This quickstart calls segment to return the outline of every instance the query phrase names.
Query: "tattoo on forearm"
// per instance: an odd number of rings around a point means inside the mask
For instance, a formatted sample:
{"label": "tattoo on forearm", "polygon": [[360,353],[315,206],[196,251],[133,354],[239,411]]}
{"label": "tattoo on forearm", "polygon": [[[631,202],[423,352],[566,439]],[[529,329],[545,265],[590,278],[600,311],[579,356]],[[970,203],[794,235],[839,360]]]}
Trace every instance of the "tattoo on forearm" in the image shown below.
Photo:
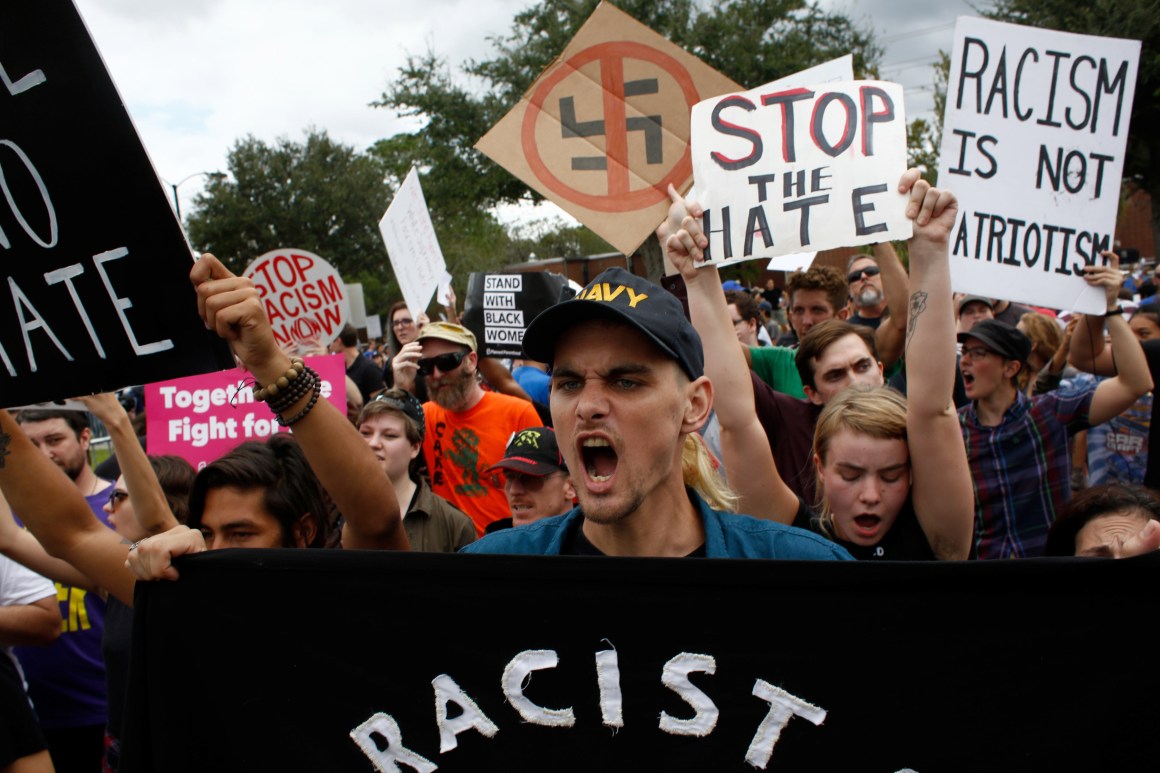
{"label": "tattoo on forearm", "polygon": [[911,339],[916,329],[918,318],[926,309],[928,294],[922,290],[911,294],[905,347],[908,351]]}
{"label": "tattoo on forearm", "polygon": [[0,469],[3,469],[5,465],[5,458],[11,453],[8,448],[10,441],[10,435],[0,430]]}

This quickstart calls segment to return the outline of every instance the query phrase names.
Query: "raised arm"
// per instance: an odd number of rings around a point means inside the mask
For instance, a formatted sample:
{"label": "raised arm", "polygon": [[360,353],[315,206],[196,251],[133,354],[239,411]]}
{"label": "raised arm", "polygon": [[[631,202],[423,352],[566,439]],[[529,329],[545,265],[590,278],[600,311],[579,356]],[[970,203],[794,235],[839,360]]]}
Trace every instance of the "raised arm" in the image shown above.
{"label": "raised arm", "polygon": [[705,372],[714,386],[714,405],[720,426],[722,454],[730,486],[740,498],[739,511],[784,523],[792,523],[799,506],[797,497],[779,475],[766,436],[756,416],[752,385],[748,367],[734,331],[716,266],[696,267],[708,242],[701,229],[699,205],[686,202],[670,185],[671,206],[669,218],[656,230],[666,258],[681,274],[686,284],[691,320],[701,337],[705,355]]}
{"label": "raised arm", "polygon": [[124,565],[129,548],[114,531],[108,528],[95,517],[81,494],[60,468],[34,447],[7,411],[0,410],[0,490],[28,528],[49,554],[67,562],[126,604],[132,605],[134,578]]}
{"label": "raised arm", "polygon": [[478,368],[488,383],[495,391],[506,395],[513,396],[531,403],[532,399],[516,380],[510,371],[499,360],[489,357],[480,356],[478,360]]}
{"label": "raised arm", "polygon": [[878,264],[888,305],[889,314],[882,322],[876,332],[876,346],[880,360],[885,368],[889,368],[900,359],[903,353],[908,314],[909,290],[907,273],[890,241],[874,244],[874,255]]}
{"label": "raised arm", "polygon": [[[393,487],[369,447],[347,419],[327,401],[319,399],[293,426],[293,432],[316,475],[346,519],[344,546],[351,548],[380,549],[409,549]],[[207,325],[230,343],[236,355],[260,384],[271,384],[286,373],[291,364],[290,359],[277,347],[257,291],[249,280],[234,275],[212,255],[205,254],[194,266],[190,276],[198,295],[199,312]],[[309,392],[284,411],[283,416],[289,418],[300,415],[311,398]]]}
{"label": "raised arm", "polygon": [[158,534],[177,526],[178,522],[170,510],[164,493],[153,469],[133,430],[129,416],[114,395],[106,393],[79,398],[86,406],[108,429],[126,487],[133,504],[133,511],[143,531],[149,535]]}
{"label": "raised arm", "polygon": [[908,387],[907,427],[912,479],[912,502],[916,516],[936,556],[943,560],[966,559],[969,553],[973,527],[974,496],[962,434],[952,400],[955,369],[955,329],[951,303],[948,239],[957,215],[957,203],[952,193],[936,189],[920,178],[917,170],[911,169],[902,177],[899,190],[911,194],[907,214],[915,220],[914,235],[910,242],[910,301],[906,340]]}
{"label": "raised arm", "polygon": [[[1107,421],[1124,412],[1153,387],[1151,376],[1142,347],[1121,312],[1104,318],[1115,357],[1115,367],[1119,374],[1098,384],[1092,399],[1089,414],[1089,423],[1095,425]],[[1118,296],[1123,279],[1119,269],[1119,258],[1114,252],[1106,251],[1101,254],[1108,260],[1104,266],[1085,266],[1085,279],[1090,284],[1104,289],[1108,312],[1118,310]]]}
{"label": "raised arm", "polygon": [[5,497],[0,493],[0,554],[53,581],[94,591],[98,590],[96,584],[90,579],[66,561],[51,556],[30,532],[17,526]]}

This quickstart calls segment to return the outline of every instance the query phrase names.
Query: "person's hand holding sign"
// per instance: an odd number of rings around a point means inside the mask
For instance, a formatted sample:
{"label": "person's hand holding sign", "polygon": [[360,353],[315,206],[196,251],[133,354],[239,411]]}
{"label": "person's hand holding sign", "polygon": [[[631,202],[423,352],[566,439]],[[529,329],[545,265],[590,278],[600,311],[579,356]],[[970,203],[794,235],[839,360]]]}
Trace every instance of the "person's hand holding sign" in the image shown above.
{"label": "person's hand holding sign", "polygon": [[207,252],[193,267],[190,277],[197,293],[199,314],[207,327],[229,342],[235,355],[260,383],[269,384],[285,373],[290,365],[290,358],[281,351],[276,343],[257,290],[250,279],[234,275],[215,257]]}
{"label": "person's hand holding sign", "polygon": [[[686,200],[670,183],[668,190],[668,194],[672,203],[669,209],[668,216],[658,227],[656,233],[663,250],[666,262],[679,272],[687,283],[696,278],[695,265],[703,261],[704,251],[709,245],[708,237],[704,235],[701,225],[702,209],[698,202]],[[716,270],[711,273],[716,276]]]}
{"label": "person's hand holding sign", "polygon": [[1123,284],[1123,276],[1119,269],[1119,257],[1114,251],[1104,250],[1100,254],[1107,262],[1103,265],[1089,265],[1084,267],[1084,277],[1088,284],[1104,288],[1107,301],[1107,308],[1109,312],[1113,312],[1117,309],[1119,302],[1119,291]]}

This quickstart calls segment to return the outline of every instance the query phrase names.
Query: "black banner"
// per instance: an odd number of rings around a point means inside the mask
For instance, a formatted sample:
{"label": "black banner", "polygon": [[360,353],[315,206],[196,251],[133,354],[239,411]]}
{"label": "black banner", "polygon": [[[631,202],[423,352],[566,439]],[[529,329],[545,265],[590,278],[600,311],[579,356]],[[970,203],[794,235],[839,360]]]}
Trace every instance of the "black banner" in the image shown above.
{"label": "black banner", "polygon": [[201,324],[188,274],[193,260],[171,207],[99,55],[73,4],[67,0],[7,3],[0,13],[0,405],[12,406],[232,367],[227,347]]}
{"label": "black banner", "polygon": [[126,773],[199,771],[549,770],[830,771],[1076,771],[1153,769],[1160,753],[1160,675],[1154,665],[1154,590],[1160,555],[1122,561],[1070,560],[940,564],[557,558],[254,550],[207,553],[180,562],[181,581],[139,585],[129,719],[124,748]]}
{"label": "black banner", "polygon": [[462,316],[463,324],[471,330],[476,337],[481,356],[502,357],[522,357],[522,333],[537,315],[560,300],[561,291],[567,286],[567,280],[561,275],[543,272],[504,274],[472,273],[469,278],[464,312]]}

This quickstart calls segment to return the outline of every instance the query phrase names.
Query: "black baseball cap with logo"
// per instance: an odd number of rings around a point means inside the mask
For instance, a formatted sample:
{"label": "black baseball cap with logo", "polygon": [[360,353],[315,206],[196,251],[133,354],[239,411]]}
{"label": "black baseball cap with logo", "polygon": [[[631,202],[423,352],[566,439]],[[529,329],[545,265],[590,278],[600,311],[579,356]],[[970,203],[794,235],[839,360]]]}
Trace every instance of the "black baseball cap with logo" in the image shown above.
{"label": "black baseball cap with logo", "polygon": [[573,299],[556,304],[539,314],[528,327],[522,340],[525,358],[547,363],[553,362],[555,346],[560,336],[573,325],[593,319],[609,319],[627,323],[641,332],[663,351],[674,359],[689,378],[695,380],[704,374],[704,358],[701,339],[685,315],[681,302],[673,295],[662,288],[621,268],[610,268],[600,273]]}
{"label": "black baseball cap with logo", "polygon": [[508,469],[538,477],[546,476],[558,471],[566,471],[566,465],[560,453],[554,429],[547,427],[535,427],[518,431],[514,434],[507,447],[503,458],[486,471],[490,472],[500,469]]}

